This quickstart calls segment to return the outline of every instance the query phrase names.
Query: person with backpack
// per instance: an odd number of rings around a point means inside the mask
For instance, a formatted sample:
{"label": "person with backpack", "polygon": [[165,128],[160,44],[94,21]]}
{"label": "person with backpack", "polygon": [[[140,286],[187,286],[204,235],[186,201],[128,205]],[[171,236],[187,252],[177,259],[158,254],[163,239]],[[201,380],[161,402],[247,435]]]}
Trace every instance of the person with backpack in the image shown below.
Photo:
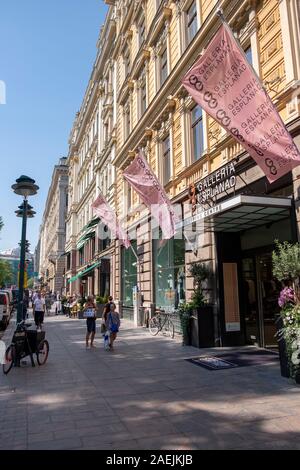
{"label": "person with backpack", "polygon": [[120,318],[119,314],[116,310],[116,306],[112,301],[110,304],[110,309],[106,314],[106,320],[105,327],[106,325],[106,330],[109,334],[109,348],[110,350],[114,350],[114,343],[117,337],[118,331],[119,333],[120,323]]}

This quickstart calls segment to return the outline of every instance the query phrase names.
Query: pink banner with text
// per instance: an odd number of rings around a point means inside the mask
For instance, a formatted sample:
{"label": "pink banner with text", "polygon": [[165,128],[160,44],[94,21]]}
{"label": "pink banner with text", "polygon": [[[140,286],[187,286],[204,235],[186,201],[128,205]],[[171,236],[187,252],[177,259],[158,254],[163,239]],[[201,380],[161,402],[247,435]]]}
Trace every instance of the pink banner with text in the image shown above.
{"label": "pink banner with text", "polygon": [[130,241],[127,235],[121,226],[117,218],[116,214],[110,206],[102,194],[100,194],[92,205],[93,213],[99,217],[104,224],[108,226],[114,236],[116,236],[125,247],[125,248],[129,248],[131,245]]}
{"label": "pink banner with text", "polygon": [[175,234],[175,224],[178,220],[173,210],[172,205],[164,189],[153,172],[148,163],[143,157],[142,155],[138,155],[130,165],[126,169],[123,173],[123,176],[139,195],[144,204],[150,209],[151,213],[161,228],[165,239],[171,239]]}
{"label": "pink banner with text", "polygon": [[273,182],[300,164],[300,153],[269,96],[259,81],[228,27],[223,24],[220,28],[204,53],[184,78],[183,84],[195,101],[245,148],[261,168],[270,182]]}

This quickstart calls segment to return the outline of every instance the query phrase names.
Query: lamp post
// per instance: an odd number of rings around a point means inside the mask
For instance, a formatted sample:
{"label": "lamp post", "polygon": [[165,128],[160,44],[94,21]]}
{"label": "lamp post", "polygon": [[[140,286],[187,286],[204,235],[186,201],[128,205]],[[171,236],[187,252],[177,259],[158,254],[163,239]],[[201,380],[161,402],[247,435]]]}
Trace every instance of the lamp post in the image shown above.
{"label": "lamp post", "polygon": [[17,217],[22,217],[22,229],[21,244],[20,263],[19,286],[19,291],[17,311],[17,323],[21,322],[23,318],[24,277],[25,269],[26,245],[26,240],[27,218],[33,218],[35,214],[32,207],[28,203],[28,197],[36,194],[39,188],[35,183],[35,180],[23,175],[18,179],[16,180],[16,184],[13,185],[12,188],[15,194],[23,196],[23,202],[16,212]]}

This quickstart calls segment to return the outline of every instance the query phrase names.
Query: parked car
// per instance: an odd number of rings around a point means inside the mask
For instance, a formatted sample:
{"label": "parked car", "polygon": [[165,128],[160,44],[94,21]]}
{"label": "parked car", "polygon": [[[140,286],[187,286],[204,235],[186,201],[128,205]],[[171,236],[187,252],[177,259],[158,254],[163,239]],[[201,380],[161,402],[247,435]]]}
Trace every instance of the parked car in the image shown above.
{"label": "parked car", "polygon": [[18,300],[19,290],[17,289],[12,289],[12,293],[14,305],[16,306],[18,302]]}
{"label": "parked car", "polygon": [[0,328],[5,329],[9,322],[10,318],[11,311],[10,310],[10,300],[8,294],[5,292],[0,291]]}

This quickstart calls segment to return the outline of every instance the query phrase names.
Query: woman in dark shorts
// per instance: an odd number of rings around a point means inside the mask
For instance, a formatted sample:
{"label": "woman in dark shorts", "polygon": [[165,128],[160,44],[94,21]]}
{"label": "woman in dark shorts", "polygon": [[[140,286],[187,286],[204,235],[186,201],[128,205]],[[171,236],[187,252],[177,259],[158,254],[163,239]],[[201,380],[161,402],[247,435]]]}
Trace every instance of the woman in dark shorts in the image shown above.
{"label": "woman in dark shorts", "polygon": [[89,339],[90,341],[90,347],[94,348],[95,347],[93,343],[94,341],[96,330],[96,307],[93,296],[89,296],[86,303],[84,307],[84,316],[86,319],[87,328],[86,341],[86,348],[88,348],[89,346]]}

